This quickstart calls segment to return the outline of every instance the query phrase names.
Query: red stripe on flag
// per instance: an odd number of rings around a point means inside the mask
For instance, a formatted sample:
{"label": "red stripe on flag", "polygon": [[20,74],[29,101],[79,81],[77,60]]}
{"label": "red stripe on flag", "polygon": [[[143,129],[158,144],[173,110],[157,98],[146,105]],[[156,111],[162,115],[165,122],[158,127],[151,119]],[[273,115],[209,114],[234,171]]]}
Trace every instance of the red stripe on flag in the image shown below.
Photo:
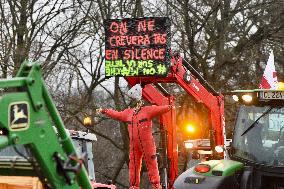
{"label": "red stripe on flag", "polygon": [[270,89],[271,87],[266,78],[263,76],[261,80],[261,82],[259,86],[259,88],[264,89]]}

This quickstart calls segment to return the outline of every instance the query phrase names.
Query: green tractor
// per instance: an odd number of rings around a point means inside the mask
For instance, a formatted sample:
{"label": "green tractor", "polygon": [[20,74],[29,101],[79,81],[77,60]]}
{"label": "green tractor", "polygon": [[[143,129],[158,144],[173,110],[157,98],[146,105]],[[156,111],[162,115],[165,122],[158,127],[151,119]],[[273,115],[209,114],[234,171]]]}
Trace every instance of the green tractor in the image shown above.
{"label": "green tractor", "polygon": [[236,118],[233,139],[232,143],[228,151],[230,159],[205,161],[189,169],[180,175],[176,180],[174,186],[175,189],[260,189],[284,189],[284,90],[258,90],[233,91],[231,94],[234,100],[241,104]]}

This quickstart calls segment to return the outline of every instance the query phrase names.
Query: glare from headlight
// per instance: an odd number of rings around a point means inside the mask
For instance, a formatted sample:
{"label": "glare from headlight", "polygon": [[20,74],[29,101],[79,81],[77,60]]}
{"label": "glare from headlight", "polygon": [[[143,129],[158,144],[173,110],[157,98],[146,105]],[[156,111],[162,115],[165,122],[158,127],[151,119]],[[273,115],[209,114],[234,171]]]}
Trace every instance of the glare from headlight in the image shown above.
{"label": "glare from headlight", "polygon": [[194,126],[190,124],[188,126],[187,124],[186,131],[189,133],[193,133],[195,130]]}

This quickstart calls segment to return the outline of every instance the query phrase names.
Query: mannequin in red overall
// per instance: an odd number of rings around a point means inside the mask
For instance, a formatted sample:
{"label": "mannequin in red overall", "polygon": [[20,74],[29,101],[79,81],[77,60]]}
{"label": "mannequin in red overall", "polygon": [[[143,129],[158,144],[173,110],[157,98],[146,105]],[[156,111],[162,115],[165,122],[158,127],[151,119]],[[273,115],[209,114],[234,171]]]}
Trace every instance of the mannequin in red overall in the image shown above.
{"label": "mannequin in red overall", "polygon": [[148,175],[153,189],[161,189],[160,180],[157,162],[156,153],[156,148],[154,139],[152,135],[152,118],[159,115],[167,112],[171,109],[171,105],[159,106],[154,106],[156,105],[142,107],[143,103],[140,99],[137,104],[135,108],[129,108],[124,110],[120,112],[110,109],[98,109],[98,112],[102,113],[114,119],[128,123],[128,129],[130,141],[130,145],[129,152],[130,150],[129,159],[130,159],[129,166],[129,173],[130,189],[139,189],[140,181],[140,174],[142,162],[142,157],[143,157],[148,171]]}

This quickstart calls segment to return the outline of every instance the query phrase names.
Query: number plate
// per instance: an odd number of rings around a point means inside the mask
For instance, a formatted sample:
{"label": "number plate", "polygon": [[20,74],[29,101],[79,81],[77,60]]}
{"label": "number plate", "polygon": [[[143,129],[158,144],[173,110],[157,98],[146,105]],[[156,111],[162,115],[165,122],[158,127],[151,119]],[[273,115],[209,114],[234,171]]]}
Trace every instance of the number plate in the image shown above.
{"label": "number plate", "polygon": [[259,93],[260,100],[263,100],[276,99],[284,100],[284,91],[263,91]]}

